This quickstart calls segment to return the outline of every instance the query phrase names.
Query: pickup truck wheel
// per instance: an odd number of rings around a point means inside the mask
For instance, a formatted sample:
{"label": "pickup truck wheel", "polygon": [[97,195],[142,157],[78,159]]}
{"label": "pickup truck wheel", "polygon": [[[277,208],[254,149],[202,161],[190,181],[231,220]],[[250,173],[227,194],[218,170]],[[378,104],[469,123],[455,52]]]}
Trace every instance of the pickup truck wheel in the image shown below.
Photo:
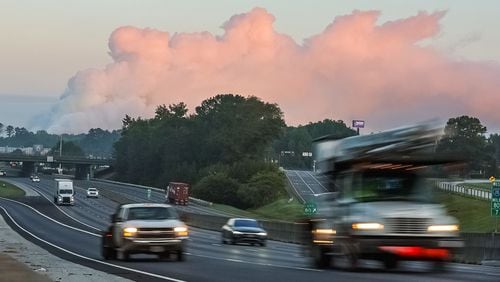
{"label": "pickup truck wheel", "polygon": [[124,261],[128,261],[130,260],[130,256],[128,252],[124,251],[120,251],[118,254],[120,259]]}
{"label": "pickup truck wheel", "polygon": [[158,254],[160,260],[166,260],[170,258],[170,253],[169,251],[165,251],[165,252]]}
{"label": "pickup truck wheel", "polygon": [[396,257],[394,256],[387,256],[383,261],[385,269],[390,270],[396,269],[398,265],[398,261]]}
{"label": "pickup truck wheel", "polygon": [[183,250],[178,250],[177,253],[177,260],[179,261],[183,261],[185,260],[185,256],[183,252]]}
{"label": "pickup truck wheel", "polygon": [[110,247],[103,247],[102,253],[105,260],[109,260],[116,259],[116,250]]}

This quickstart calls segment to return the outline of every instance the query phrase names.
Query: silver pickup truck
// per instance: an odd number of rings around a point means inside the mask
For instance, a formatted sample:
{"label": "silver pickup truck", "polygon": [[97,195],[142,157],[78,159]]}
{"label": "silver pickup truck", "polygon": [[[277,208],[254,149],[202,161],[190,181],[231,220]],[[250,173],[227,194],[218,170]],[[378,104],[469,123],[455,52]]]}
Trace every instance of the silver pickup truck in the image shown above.
{"label": "silver pickup truck", "polygon": [[177,260],[182,261],[184,257],[183,253],[185,249],[188,236],[188,228],[179,218],[174,208],[166,204],[142,203],[126,204],[119,206],[116,213],[112,215],[112,223],[107,232],[103,235],[102,242],[102,254],[105,259],[119,259],[128,260],[131,254],[137,254],[141,253],[152,254],[157,254],[160,259],[167,258],[172,254],[177,255]]}

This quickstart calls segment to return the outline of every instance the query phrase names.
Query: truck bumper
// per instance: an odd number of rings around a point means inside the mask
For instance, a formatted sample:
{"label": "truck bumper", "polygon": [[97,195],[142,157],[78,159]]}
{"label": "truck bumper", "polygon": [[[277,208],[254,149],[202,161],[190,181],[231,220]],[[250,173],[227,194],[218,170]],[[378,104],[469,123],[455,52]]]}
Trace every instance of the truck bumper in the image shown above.
{"label": "truck bumper", "polygon": [[169,251],[181,251],[185,249],[186,245],[186,239],[174,239],[156,240],[152,240],[140,238],[135,238],[133,239],[125,239],[124,244],[120,249],[120,251],[124,251],[130,253],[161,253]]}
{"label": "truck bumper", "polygon": [[372,258],[378,258],[390,255],[394,255],[401,259],[410,260],[450,260],[453,254],[458,253],[464,245],[463,241],[457,237],[395,237],[379,236],[375,237],[369,236],[364,236],[362,237],[354,237],[354,241],[359,254],[361,257]]}

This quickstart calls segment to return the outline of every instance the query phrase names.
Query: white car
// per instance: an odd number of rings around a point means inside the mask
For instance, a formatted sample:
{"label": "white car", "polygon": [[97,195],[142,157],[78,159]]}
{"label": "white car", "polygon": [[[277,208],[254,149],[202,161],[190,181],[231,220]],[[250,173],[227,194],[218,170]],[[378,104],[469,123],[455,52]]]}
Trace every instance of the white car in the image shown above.
{"label": "white car", "polygon": [[7,175],[6,171],[2,170],[0,170],[0,176],[7,176]]}
{"label": "white car", "polygon": [[40,178],[37,176],[33,176],[32,178],[32,182],[40,182]]}
{"label": "white car", "polygon": [[99,194],[98,190],[96,189],[98,188],[88,188],[87,191],[87,198],[94,197],[94,198],[98,198]]}

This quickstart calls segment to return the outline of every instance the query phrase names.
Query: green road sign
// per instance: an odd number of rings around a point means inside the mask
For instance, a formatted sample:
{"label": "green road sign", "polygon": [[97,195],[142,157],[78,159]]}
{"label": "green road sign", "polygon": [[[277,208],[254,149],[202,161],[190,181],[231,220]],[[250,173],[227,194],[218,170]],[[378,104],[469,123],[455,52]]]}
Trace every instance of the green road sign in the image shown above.
{"label": "green road sign", "polygon": [[492,216],[500,216],[500,181],[495,181],[492,186],[491,193],[491,212]]}
{"label": "green road sign", "polygon": [[313,215],[317,213],[317,207],[315,203],[310,202],[306,202],[304,205],[304,214],[307,215]]}

